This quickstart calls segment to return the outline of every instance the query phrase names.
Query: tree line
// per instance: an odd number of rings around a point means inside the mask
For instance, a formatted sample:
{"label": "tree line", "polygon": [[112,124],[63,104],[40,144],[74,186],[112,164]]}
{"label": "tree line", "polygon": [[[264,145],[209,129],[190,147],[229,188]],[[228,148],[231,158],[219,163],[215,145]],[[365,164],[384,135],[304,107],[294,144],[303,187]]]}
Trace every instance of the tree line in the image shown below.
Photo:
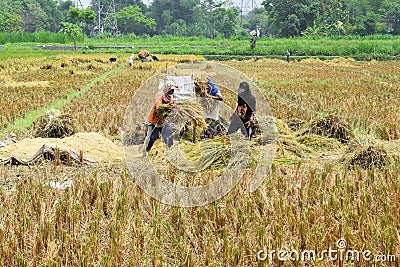
{"label": "tree line", "polygon": [[[148,6],[141,0],[114,0],[115,6],[115,16],[109,16],[102,19],[104,30],[100,33],[105,36],[112,34],[119,34],[139,36],[167,35],[180,36],[198,36],[212,38],[218,37],[227,38],[248,35],[250,31],[259,27],[261,36],[278,37],[292,37],[304,35],[341,35],[400,34],[400,2],[387,0],[265,0],[261,6],[245,14],[237,7],[224,0],[155,0]],[[110,0],[96,0],[92,0],[90,6],[84,9],[76,8],[75,1],[67,0],[0,0],[0,32],[8,32],[12,33],[45,31],[56,32],[62,31],[77,34],[81,32],[89,36],[99,35],[98,14],[113,11]],[[117,21],[117,25],[113,25],[113,21]]]}

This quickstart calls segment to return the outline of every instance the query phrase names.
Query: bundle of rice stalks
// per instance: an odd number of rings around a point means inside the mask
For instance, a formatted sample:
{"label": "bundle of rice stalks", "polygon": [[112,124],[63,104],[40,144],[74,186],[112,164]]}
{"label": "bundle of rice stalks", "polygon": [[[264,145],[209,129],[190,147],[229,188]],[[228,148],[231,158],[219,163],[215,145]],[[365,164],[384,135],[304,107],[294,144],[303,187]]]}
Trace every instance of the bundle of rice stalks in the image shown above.
{"label": "bundle of rice stalks", "polygon": [[204,119],[192,119],[184,124],[184,125],[179,131],[179,135],[180,139],[186,140],[190,140],[191,142],[195,143],[205,138],[205,132],[208,127]]}
{"label": "bundle of rice stalks", "polygon": [[212,169],[221,169],[225,168],[230,158],[230,147],[227,137],[217,137],[217,138],[205,140],[197,143],[193,145],[186,144],[184,150],[187,161],[186,162],[184,168],[190,171],[202,170],[208,167]]}
{"label": "bundle of rice stalks", "polygon": [[142,50],[138,53],[138,57],[141,58],[145,58],[149,56],[151,54],[146,50]]}
{"label": "bundle of rice stalks", "polygon": [[274,143],[276,141],[277,135],[277,128],[275,124],[275,118],[268,116],[256,116],[252,129],[252,140],[255,140],[257,144],[258,143],[262,145]]}
{"label": "bundle of rice stalks", "polygon": [[343,143],[347,143],[350,140],[354,138],[354,134],[351,128],[348,123],[344,119],[334,115],[328,115],[328,116],[317,119],[311,122],[307,130],[303,131],[301,135],[314,134],[336,139]]}
{"label": "bundle of rice stalks", "polygon": [[173,107],[169,105],[164,105],[157,107],[157,109],[155,111],[155,116],[159,119],[163,119],[167,117],[171,112],[173,109]]}
{"label": "bundle of rice stalks", "polygon": [[306,121],[302,120],[298,118],[294,118],[295,117],[285,120],[286,123],[290,129],[294,132],[298,131],[306,125]]}
{"label": "bundle of rice stalks", "polygon": [[312,134],[310,135],[306,135],[298,137],[296,140],[300,143],[317,151],[328,151],[339,150],[343,148],[343,147],[342,143],[335,139],[317,135]]}
{"label": "bundle of rice stalks", "polygon": [[207,126],[203,114],[203,110],[201,105],[200,104],[187,99],[178,104],[178,109],[175,109],[171,114],[172,119],[173,117],[173,121],[180,122],[186,122],[191,121],[193,120],[196,126],[204,128]]}
{"label": "bundle of rice stalks", "polygon": [[387,161],[388,157],[387,158],[387,153],[384,149],[376,147],[370,146],[366,149],[365,148],[357,150],[353,153],[348,161],[348,164],[352,166],[358,166],[362,168],[363,169],[370,169],[373,167],[377,168],[381,168],[384,167]]}
{"label": "bundle of rice stalks", "polygon": [[221,136],[226,135],[228,129],[223,126],[228,124],[226,120],[225,119],[221,117],[218,121],[216,121],[210,118],[206,118],[205,120],[207,125],[207,129],[205,132],[206,137],[210,135],[211,134],[215,136]]}
{"label": "bundle of rice stalks", "polygon": [[184,141],[176,143],[170,148],[166,149],[161,140],[156,141],[153,147],[148,154],[153,164],[161,174],[166,171],[166,166],[171,166],[171,163],[180,170],[184,170],[184,172],[200,172],[209,170],[216,171],[221,171],[228,165],[230,158],[231,146],[229,140],[229,138],[224,136],[205,140],[195,143]]}
{"label": "bundle of rice stalks", "polygon": [[62,138],[70,136],[75,133],[75,126],[72,118],[67,115],[54,116],[46,114],[42,116],[34,123],[33,130],[35,137],[50,138]]}
{"label": "bundle of rice stalks", "polygon": [[209,86],[208,82],[204,81],[197,80],[194,82],[195,88],[195,90],[196,96],[203,97],[205,97],[208,90]]}
{"label": "bundle of rice stalks", "polygon": [[204,131],[207,127],[207,125],[203,116],[203,110],[200,104],[187,99],[186,99],[179,103],[178,104],[178,108],[175,109],[170,106],[160,107],[156,111],[157,116],[162,116],[166,117],[169,116],[167,120],[181,127],[176,134],[178,134],[181,138],[195,142],[201,139]]}
{"label": "bundle of rice stalks", "polygon": [[200,99],[199,102],[203,108],[203,109],[206,113],[207,114],[212,114],[212,112],[215,108],[215,105],[218,104],[218,100],[210,99],[212,98],[207,98],[207,93],[210,88],[209,82],[205,81],[200,81],[198,80],[194,82],[195,86],[196,97]]}
{"label": "bundle of rice stalks", "polygon": [[285,121],[282,120],[277,118],[274,118],[274,122],[276,127],[276,129],[279,135],[293,135],[293,132]]}
{"label": "bundle of rice stalks", "polygon": [[293,159],[304,158],[310,154],[314,151],[303,144],[299,143],[293,136],[280,136],[277,141],[277,146],[276,157],[279,158],[283,157]]}

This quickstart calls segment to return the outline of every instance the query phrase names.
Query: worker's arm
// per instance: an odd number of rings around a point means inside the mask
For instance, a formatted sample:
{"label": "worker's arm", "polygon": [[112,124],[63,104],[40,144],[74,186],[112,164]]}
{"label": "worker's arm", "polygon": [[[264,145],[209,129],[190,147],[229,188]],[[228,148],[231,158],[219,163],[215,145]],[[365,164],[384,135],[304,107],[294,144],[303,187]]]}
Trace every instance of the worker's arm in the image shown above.
{"label": "worker's arm", "polygon": [[252,112],[250,118],[245,124],[246,128],[249,128],[254,123],[255,115],[256,117],[256,112],[254,112],[256,111]]}
{"label": "worker's arm", "polygon": [[170,105],[175,108],[178,108],[177,104],[175,104],[173,99],[172,97],[169,103],[169,105]]}
{"label": "worker's arm", "polygon": [[206,97],[217,100],[222,101],[223,99],[221,95],[213,96],[209,94],[207,92],[205,93]]}
{"label": "worker's arm", "polygon": [[158,98],[155,103],[155,107],[156,109],[162,106],[164,107],[171,106],[175,108],[177,108],[177,106],[174,102],[173,98],[171,98],[170,102],[166,103],[163,102],[162,97],[162,96]]}
{"label": "worker's arm", "polygon": [[206,80],[207,78],[207,81],[211,87],[212,91],[217,91],[216,95],[215,96],[211,95],[206,92],[206,97],[208,97],[217,100],[222,101],[223,99],[221,94],[220,91],[219,87],[214,83],[210,75],[208,73]]}

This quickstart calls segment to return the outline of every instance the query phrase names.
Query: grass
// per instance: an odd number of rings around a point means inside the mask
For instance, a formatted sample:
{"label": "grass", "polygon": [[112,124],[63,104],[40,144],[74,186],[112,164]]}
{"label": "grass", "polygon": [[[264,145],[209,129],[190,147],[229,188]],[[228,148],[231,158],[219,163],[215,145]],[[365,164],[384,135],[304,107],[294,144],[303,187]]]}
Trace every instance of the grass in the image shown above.
{"label": "grass", "polygon": [[[128,36],[117,38],[110,38],[106,39],[96,38],[86,38],[78,42],[79,46],[92,48],[96,46],[111,46],[110,50],[99,50],[101,52],[116,51],[115,46],[126,46],[125,52],[131,52],[138,53],[140,49],[147,49],[156,54],[191,54],[209,56],[213,56],[213,59],[222,59],[226,58],[252,56],[271,57],[283,59],[285,54],[286,50],[290,51],[293,58],[300,58],[313,56],[321,58],[338,57],[350,57],[361,60],[394,60],[400,53],[400,40],[399,36],[381,35],[359,37],[361,36],[355,36],[314,37],[284,38],[279,39],[262,37],[257,42],[257,47],[254,51],[250,49],[249,37],[239,37],[228,39],[218,38],[213,40],[200,37],[193,37],[189,38],[168,36],[170,37],[134,37]],[[2,39],[0,34],[0,43],[6,43],[5,50],[15,47],[34,47],[38,45],[72,45],[72,41],[65,40],[58,42],[56,41],[58,37],[45,39],[36,39],[34,34],[32,38],[18,39],[14,41],[5,38]],[[89,49],[80,51],[86,53],[95,53],[100,52]]]}

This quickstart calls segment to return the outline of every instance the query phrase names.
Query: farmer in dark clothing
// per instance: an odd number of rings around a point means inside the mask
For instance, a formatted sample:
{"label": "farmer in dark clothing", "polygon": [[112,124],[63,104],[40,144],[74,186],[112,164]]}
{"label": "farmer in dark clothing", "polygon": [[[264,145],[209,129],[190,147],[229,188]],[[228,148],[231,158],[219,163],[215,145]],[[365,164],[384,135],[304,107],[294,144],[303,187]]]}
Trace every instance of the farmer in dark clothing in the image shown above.
{"label": "farmer in dark clothing", "polygon": [[287,62],[290,62],[290,53],[287,49],[286,54],[286,58]]}
{"label": "farmer in dark clothing", "polygon": [[228,135],[233,133],[240,129],[242,133],[246,138],[250,139],[252,132],[252,128],[255,117],[256,111],[256,99],[252,94],[250,90],[248,82],[241,82],[239,88],[238,93],[238,97],[237,106],[235,112],[231,118],[231,123],[228,129]]}
{"label": "farmer in dark clothing", "polygon": [[117,61],[117,56],[115,56],[110,58],[109,59],[109,63],[112,64],[112,63]]}
{"label": "farmer in dark clothing", "polygon": [[154,61],[159,61],[158,57],[156,55],[150,54],[151,60]]}

